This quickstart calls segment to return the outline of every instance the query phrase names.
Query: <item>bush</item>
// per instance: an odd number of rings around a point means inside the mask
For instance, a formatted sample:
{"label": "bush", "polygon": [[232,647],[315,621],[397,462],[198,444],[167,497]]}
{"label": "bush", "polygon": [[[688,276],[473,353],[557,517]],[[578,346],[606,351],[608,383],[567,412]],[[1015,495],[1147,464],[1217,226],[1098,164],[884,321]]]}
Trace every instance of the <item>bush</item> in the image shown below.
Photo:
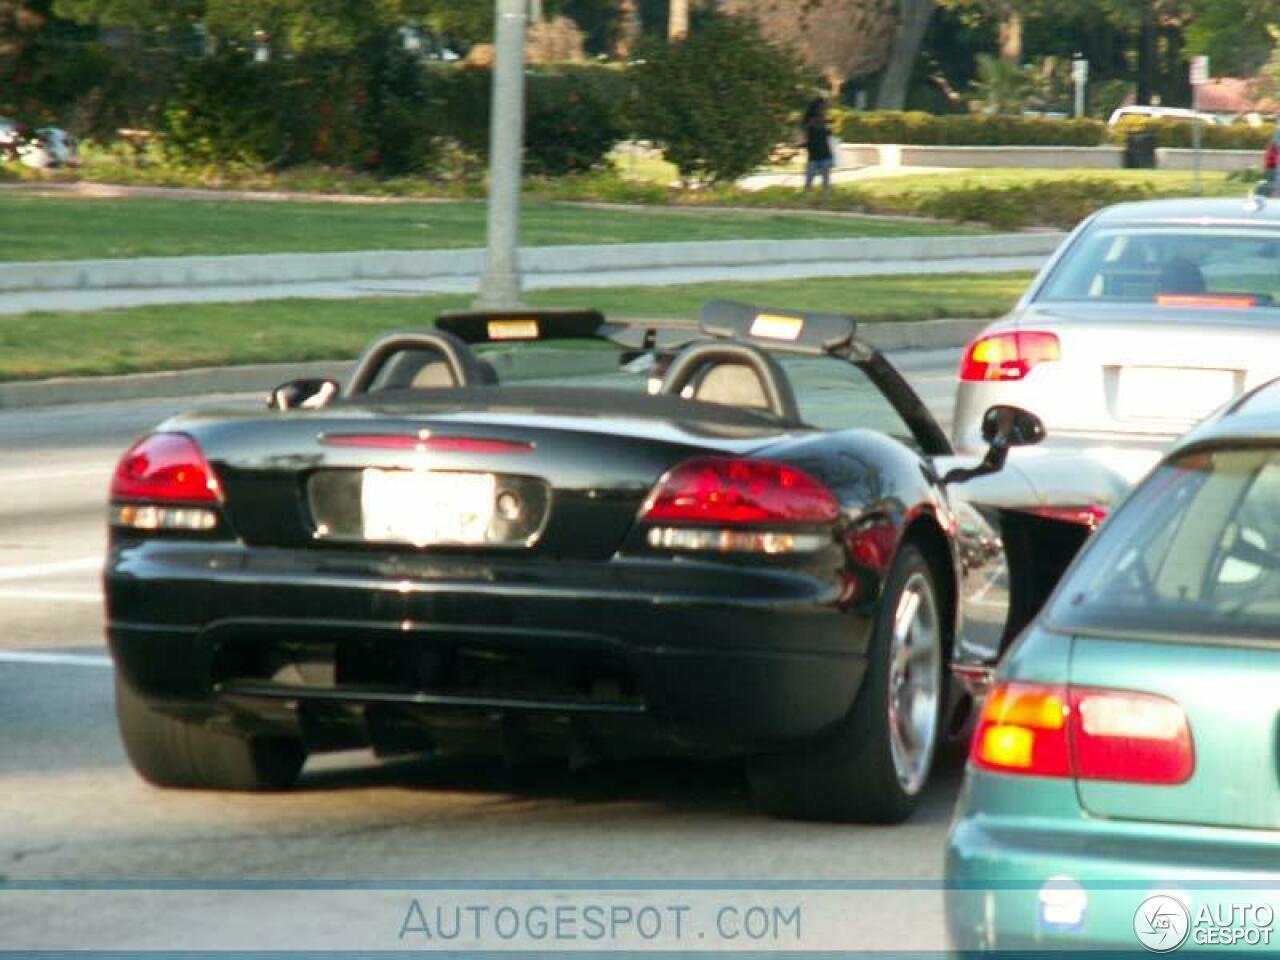
{"label": "bush", "polygon": [[[525,169],[529,174],[550,176],[588,172],[604,165],[613,145],[627,134],[623,114],[627,91],[626,79],[619,70],[603,67],[563,67],[526,75]],[[488,68],[468,67],[436,69],[431,72],[431,99],[432,127],[436,136],[453,140],[472,155],[474,166],[483,164],[488,149],[492,75]]]}
{"label": "bush", "polygon": [[165,106],[162,129],[167,157],[179,165],[201,168],[238,166],[283,167],[306,163],[322,163],[395,175],[426,170],[432,154],[426,79],[420,65],[386,37],[377,37],[350,55],[318,53],[283,61],[256,64],[240,51],[189,63]]}
{"label": "bush", "polygon": [[601,165],[623,133],[618,108],[604,99],[598,91],[582,84],[569,75],[551,75],[537,78],[530,86],[527,102],[525,170],[534,175],[555,176],[587,172]]}
{"label": "bush", "polygon": [[1065,146],[1096,146],[1106,142],[1107,128],[1101,121],[1087,119],[1057,119],[990,114],[933,115],[921,112],[865,111],[848,113],[841,128],[842,139],[851,143],[892,143],[918,145]]}
{"label": "bush", "polygon": [[164,111],[162,125],[166,155],[180,165],[198,167],[248,165],[264,165],[280,161],[287,141],[282,126],[279,90],[284,79],[279,64],[254,64],[240,52],[192,62],[178,81]]}
{"label": "bush", "polygon": [[649,50],[646,61],[634,68],[636,95],[633,114],[636,133],[661,145],[665,158],[676,165],[685,180],[718,183],[735,180],[766,161],[779,142],[795,138],[790,116],[803,95],[805,75],[795,56],[766,42],[753,22],[729,17],[711,17],[685,39]]}

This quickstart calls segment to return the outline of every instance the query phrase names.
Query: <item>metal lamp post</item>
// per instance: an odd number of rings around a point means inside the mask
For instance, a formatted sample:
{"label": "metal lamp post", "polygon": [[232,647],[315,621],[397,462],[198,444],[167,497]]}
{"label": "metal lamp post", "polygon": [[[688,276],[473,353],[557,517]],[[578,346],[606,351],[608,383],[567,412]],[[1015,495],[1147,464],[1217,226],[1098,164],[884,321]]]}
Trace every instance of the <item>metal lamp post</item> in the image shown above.
{"label": "metal lamp post", "polygon": [[521,283],[518,259],[518,247],[523,146],[525,41],[528,16],[528,0],[496,0],[495,61],[492,87],[486,260],[475,305],[481,309],[521,307]]}

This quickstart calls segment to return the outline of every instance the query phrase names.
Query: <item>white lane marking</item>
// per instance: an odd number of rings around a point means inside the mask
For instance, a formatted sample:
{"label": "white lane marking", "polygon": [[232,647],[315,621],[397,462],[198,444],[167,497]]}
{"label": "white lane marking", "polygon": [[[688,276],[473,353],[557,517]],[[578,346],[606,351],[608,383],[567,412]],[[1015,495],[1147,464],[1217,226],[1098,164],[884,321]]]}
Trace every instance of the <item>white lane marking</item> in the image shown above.
{"label": "white lane marking", "polygon": [[101,604],[104,598],[101,592],[48,590],[34,589],[30,590],[0,587],[0,601],[7,600],[23,600],[50,601],[93,604]]}
{"label": "white lane marking", "polygon": [[98,655],[51,653],[26,651],[12,651],[0,650],[0,662],[48,665],[93,667],[98,668],[109,668],[113,665],[110,656]]}
{"label": "white lane marking", "polygon": [[95,476],[106,478],[111,472],[111,465],[107,464],[102,466],[93,468],[55,470],[47,471],[26,471],[6,473],[0,470],[0,483],[13,482],[36,483],[52,479],[58,479],[74,477]]}
{"label": "white lane marking", "polygon": [[0,566],[0,581],[9,581],[31,579],[71,572],[101,570],[104,562],[102,556],[96,556],[41,564]]}

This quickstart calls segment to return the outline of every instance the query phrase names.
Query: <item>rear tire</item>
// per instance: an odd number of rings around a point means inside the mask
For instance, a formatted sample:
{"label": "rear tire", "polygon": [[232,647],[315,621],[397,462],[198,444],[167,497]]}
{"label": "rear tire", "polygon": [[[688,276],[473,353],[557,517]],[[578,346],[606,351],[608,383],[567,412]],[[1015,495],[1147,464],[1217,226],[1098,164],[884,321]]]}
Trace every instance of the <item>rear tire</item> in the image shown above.
{"label": "rear tire", "polygon": [[868,667],[852,710],[832,736],[797,753],[757,758],[748,769],[756,805],[769,814],[790,818],[850,822],[897,823],[907,819],[914,811],[928,779],[940,737],[944,695],[943,677],[944,639],[932,569],[918,546],[903,545],[887,578],[868,653]]}
{"label": "rear tire", "polygon": [[237,791],[273,791],[286,789],[294,783],[305,759],[305,751],[300,741],[285,737],[243,737],[215,731],[164,714],[154,709],[117,674],[115,683],[117,720],[127,755],[133,767],[142,778],[159,787]]}

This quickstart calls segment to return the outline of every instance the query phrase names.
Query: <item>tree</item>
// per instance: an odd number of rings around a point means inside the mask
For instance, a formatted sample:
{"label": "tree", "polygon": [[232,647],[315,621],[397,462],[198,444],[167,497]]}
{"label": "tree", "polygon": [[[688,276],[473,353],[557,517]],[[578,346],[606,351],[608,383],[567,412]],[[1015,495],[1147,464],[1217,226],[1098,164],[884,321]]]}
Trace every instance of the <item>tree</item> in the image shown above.
{"label": "tree", "polygon": [[1252,76],[1269,60],[1275,41],[1268,28],[1280,23],[1280,0],[1196,0],[1185,31],[1186,51],[1189,55],[1209,55],[1215,74],[1227,76]]}
{"label": "tree", "polygon": [[0,0],[0,102],[16,100],[15,93],[21,93],[23,75],[30,71],[31,62],[38,47],[40,36],[47,24],[51,13],[49,0]]}
{"label": "tree", "polygon": [[936,8],[935,0],[899,0],[898,21],[888,62],[880,83],[877,105],[880,109],[900,110],[905,107],[908,89],[923,39]]}
{"label": "tree", "polygon": [[613,55],[620,60],[628,60],[633,56],[642,32],[643,24],[638,0],[617,0],[617,30],[614,42]]}
{"label": "tree", "polygon": [[350,50],[382,32],[407,24],[422,24],[435,32],[473,44],[488,37],[492,27],[492,0],[54,0],[57,14],[83,23],[127,27],[142,31],[203,21],[214,35],[232,39],[247,39],[265,31],[273,44],[293,50]]}
{"label": "tree", "polygon": [[668,11],[668,30],[667,35],[669,40],[676,40],[684,38],[689,33],[690,7],[690,0],[670,0]]}
{"label": "tree", "polygon": [[654,47],[634,69],[635,97],[634,120],[638,135],[661,145],[665,158],[676,165],[686,182],[721,183],[735,180],[766,161],[779,144],[792,133],[792,113],[804,98],[805,71],[795,55],[766,41],[753,21],[717,14],[684,39]]}
{"label": "tree", "polygon": [[1098,0],[1114,28],[1126,31],[1135,39],[1137,68],[1135,73],[1137,102],[1143,104],[1149,103],[1160,79],[1159,34],[1173,29],[1180,30],[1193,12],[1192,0]]}
{"label": "tree", "polygon": [[723,7],[727,12],[756,19],[765,37],[777,44],[793,48],[811,68],[822,75],[835,95],[846,80],[874,73],[882,68],[888,60],[894,28],[894,0],[727,0]]}

